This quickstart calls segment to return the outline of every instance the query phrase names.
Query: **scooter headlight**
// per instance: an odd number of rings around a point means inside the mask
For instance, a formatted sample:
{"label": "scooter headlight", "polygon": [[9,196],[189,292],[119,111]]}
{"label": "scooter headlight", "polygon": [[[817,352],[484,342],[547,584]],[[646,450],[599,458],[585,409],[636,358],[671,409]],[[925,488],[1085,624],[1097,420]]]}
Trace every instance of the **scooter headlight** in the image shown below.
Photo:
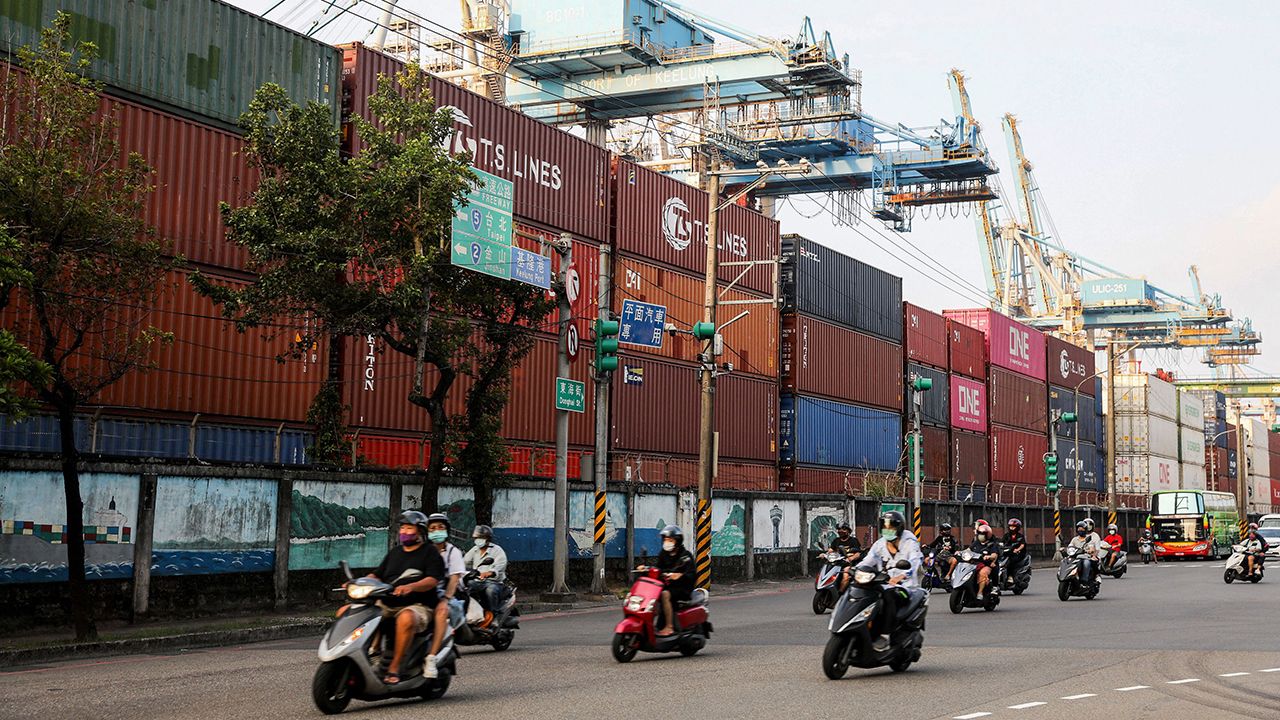
{"label": "scooter headlight", "polygon": [[347,589],[347,593],[348,597],[354,600],[362,600],[366,598],[372,593],[375,588],[371,585],[348,584]]}
{"label": "scooter headlight", "polygon": [[870,617],[875,607],[874,604],[867,607],[856,615],[850,622],[853,624],[861,623],[867,621]]}
{"label": "scooter headlight", "polygon": [[644,597],[639,595],[630,595],[624,604],[624,608],[629,611],[636,612],[641,612],[645,611],[651,607],[651,602]]}
{"label": "scooter headlight", "polygon": [[875,573],[870,571],[860,569],[855,571],[854,576],[854,581],[859,584],[866,584],[871,582],[875,577]]}

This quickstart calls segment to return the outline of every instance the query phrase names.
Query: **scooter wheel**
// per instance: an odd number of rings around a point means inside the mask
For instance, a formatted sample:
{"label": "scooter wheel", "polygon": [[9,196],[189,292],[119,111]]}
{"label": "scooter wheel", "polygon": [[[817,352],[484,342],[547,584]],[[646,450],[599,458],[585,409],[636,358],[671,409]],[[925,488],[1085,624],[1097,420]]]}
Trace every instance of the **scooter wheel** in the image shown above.
{"label": "scooter wheel", "polygon": [[1067,581],[1060,581],[1057,593],[1059,600],[1065,602],[1070,598],[1070,583]]}
{"label": "scooter wheel", "polygon": [[347,660],[322,663],[317,669],[313,678],[312,693],[314,703],[321,712],[329,715],[341,713],[348,705],[351,699],[351,690],[348,684],[350,678],[351,666]]}
{"label": "scooter wheel", "polygon": [[613,656],[617,662],[622,663],[630,662],[634,658],[638,651],[639,645],[639,639],[635,634],[618,633],[614,635],[611,647]]}
{"label": "scooter wheel", "polygon": [[824,614],[826,610],[826,603],[821,594],[815,593],[812,602],[812,607],[814,614],[819,615]]}
{"label": "scooter wheel", "polygon": [[854,639],[850,636],[832,634],[824,649],[822,664],[824,673],[829,679],[836,680],[842,678],[846,673],[849,666],[843,662],[847,647]]}
{"label": "scooter wheel", "polygon": [[949,608],[953,614],[959,614],[963,611],[965,604],[965,593],[962,588],[955,591],[950,595],[949,602]]}
{"label": "scooter wheel", "polygon": [[1020,585],[1016,585],[1012,590],[1013,594],[1016,596],[1020,596],[1024,592],[1026,588]]}
{"label": "scooter wheel", "polygon": [[448,668],[438,668],[438,675],[436,679],[425,684],[421,693],[421,697],[428,700],[439,699],[445,695],[451,683],[452,673]]}
{"label": "scooter wheel", "polygon": [[901,659],[889,664],[889,666],[893,672],[898,673],[905,672],[913,662],[909,659]]}
{"label": "scooter wheel", "polygon": [[1255,573],[1255,574],[1250,577],[1250,582],[1257,584],[1262,578],[1262,576]]}
{"label": "scooter wheel", "polygon": [[499,631],[494,638],[491,644],[495,652],[500,652],[509,648],[513,640],[513,632]]}
{"label": "scooter wheel", "polygon": [[1231,584],[1235,579],[1233,570],[1227,569],[1224,573],[1223,579],[1226,584]]}

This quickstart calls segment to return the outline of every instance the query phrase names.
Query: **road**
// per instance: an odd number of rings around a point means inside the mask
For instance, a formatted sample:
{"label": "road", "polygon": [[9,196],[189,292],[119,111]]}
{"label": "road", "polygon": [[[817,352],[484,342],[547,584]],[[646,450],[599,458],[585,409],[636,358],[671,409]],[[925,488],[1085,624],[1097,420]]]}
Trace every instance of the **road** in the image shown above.
{"label": "road", "polygon": [[[997,611],[951,615],[941,594],[931,605],[924,657],[905,674],[853,669],[841,682],[824,679],[819,662],[827,621],[811,614],[807,583],[783,583],[749,594],[713,599],[712,618],[717,630],[708,648],[696,657],[642,655],[629,666],[611,660],[607,643],[621,610],[605,609],[527,619],[512,648],[505,653],[465,649],[458,676],[445,699],[431,702],[353,703],[346,714],[370,719],[420,718],[446,711],[476,713],[478,717],[564,718],[727,717],[860,717],[1051,720],[1083,717],[1184,719],[1280,718],[1280,580],[1270,578],[1257,585],[1224,585],[1219,562],[1137,566],[1122,580],[1106,580],[1100,598],[1061,603],[1053,592],[1051,570],[1037,570],[1030,590],[1022,597],[1007,596]],[[203,719],[321,717],[308,696],[316,641],[307,639],[181,653],[80,661],[0,671],[0,718],[166,718]]]}

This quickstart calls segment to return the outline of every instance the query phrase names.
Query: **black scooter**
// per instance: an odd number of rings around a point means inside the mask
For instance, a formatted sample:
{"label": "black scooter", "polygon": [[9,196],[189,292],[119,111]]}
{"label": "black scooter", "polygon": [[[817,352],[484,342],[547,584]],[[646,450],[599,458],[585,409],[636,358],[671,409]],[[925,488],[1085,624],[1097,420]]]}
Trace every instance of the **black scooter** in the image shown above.
{"label": "black scooter", "polygon": [[949,600],[949,607],[952,613],[959,614],[966,608],[981,608],[987,611],[993,611],[1000,603],[1000,583],[997,569],[988,584],[985,598],[980,600],[978,596],[978,579],[977,564],[981,559],[979,554],[970,549],[965,549],[957,554],[958,563],[952,574],[951,584],[952,590]]}
{"label": "black scooter", "polygon": [[1058,585],[1057,593],[1060,600],[1065,602],[1071,597],[1084,597],[1089,601],[1098,595],[1101,586],[1099,578],[1098,565],[1099,560],[1093,558],[1093,577],[1088,580],[1083,580],[1084,566],[1084,560],[1089,559],[1087,553],[1078,548],[1069,546],[1064,549],[1064,556],[1057,573]]}
{"label": "black scooter", "polygon": [[[500,607],[490,609],[492,616],[488,624],[483,626],[480,622],[472,623],[468,622],[459,627],[456,638],[457,645],[464,646],[491,645],[495,651],[503,651],[509,647],[514,637],[515,630],[519,629],[519,610],[515,606],[515,586],[508,583],[502,583]],[[498,582],[493,580],[479,578],[484,567],[493,564],[493,558],[489,557],[481,561],[480,565],[465,574],[459,586],[458,597],[469,611],[471,603],[480,604],[476,598],[486,584]]]}
{"label": "black scooter", "polygon": [[[339,564],[350,582],[344,588],[350,602],[326,630],[318,650],[321,663],[313,676],[312,697],[317,707],[325,714],[341,713],[353,699],[372,701],[395,697],[420,697],[424,699],[438,699],[446,693],[456,669],[457,652],[452,641],[455,628],[451,626],[437,656],[438,678],[428,679],[422,675],[435,623],[428,623],[427,629],[413,637],[404,655],[400,682],[393,685],[384,684],[381,670],[391,659],[395,640],[393,627],[381,628],[382,612],[376,601],[392,597],[394,585],[374,578],[354,579],[347,562]],[[410,570],[394,581],[402,584],[420,579],[420,571]],[[381,658],[375,643],[383,637]]]}
{"label": "black scooter", "polygon": [[1020,595],[1029,587],[1032,573],[1032,565],[1029,553],[1023,552],[1015,567],[1009,567],[1012,560],[1012,553],[1006,549],[1001,552],[1000,565],[1000,585],[1003,590],[1010,590],[1015,595]]}
{"label": "black scooter", "polygon": [[[851,666],[868,669],[887,665],[895,672],[901,672],[920,659],[928,605],[928,593],[918,588],[905,588],[909,599],[900,607],[897,627],[890,637],[890,645],[880,653],[874,649],[871,631],[884,607],[881,596],[885,592],[899,590],[889,585],[887,571],[855,568],[848,588],[837,603],[829,623],[830,637],[823,652],[822,666],[827,678],[841,679]],[[899,560],[895,567],[902,570],[911,569],[908,560]]]}

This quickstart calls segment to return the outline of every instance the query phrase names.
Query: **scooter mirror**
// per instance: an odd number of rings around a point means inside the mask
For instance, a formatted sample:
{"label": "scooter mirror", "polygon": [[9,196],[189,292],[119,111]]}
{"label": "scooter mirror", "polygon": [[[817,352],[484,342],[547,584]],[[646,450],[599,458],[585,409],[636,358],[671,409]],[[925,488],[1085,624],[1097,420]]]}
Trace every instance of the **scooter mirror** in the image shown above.
{"label": "scooter mirror", "polygon": [[340,562],[340,568],[348,580],[353,580],[354,577],[348,562],[345,559]]}
{"label": "scooter mirror", "polygon": [[479,564],[482,566],[490,565],[494,564],[494,559],[491,557],[487,557]]}
{"label": "scooter mirror", "polygon": [[911,564],[908,560],[902,559],[895,562],[895,568],[901,570],[911,570]]}

